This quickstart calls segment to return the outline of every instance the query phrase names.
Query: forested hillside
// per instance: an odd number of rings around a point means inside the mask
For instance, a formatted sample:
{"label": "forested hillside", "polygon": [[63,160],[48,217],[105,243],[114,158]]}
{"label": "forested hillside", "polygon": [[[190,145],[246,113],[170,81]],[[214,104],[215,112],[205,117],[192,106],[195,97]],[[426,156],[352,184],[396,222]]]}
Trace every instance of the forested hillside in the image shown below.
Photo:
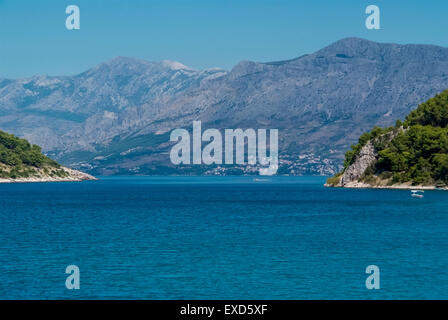
{"label": "forested hillside", "polygon": [[0,131],[0,178],[9,178],[13,179],[20,178],[26,178],[39,175],[42,173],[47,174],[51,176],[64,177],[68,175],[66,171],[62,169],[58,163],[42,154],[40,146],[35,145],[31,145],[28,141],[2,131]]}
{"label": "forested hillside", "polygon": [[[352,146],[346,154],[343,171],[327,181],[331,185],[344,184],[344,173],[348,172],[350,167],[355,165],[365,154],[364,148],[370,142],[373,146],[373,153],[376,158],[366,169],[358,179],[363,182],[371,184],[378,184],[386,181],[390,185],[410,182],[414,185],[432,185],[443,186],[448,185],[448,89],[420,105],[406,117],[405,122],[397,121],[395,126],[384,129],[377,127],[360,137],[358,144]],[[346,182],[354,179],[345,175]]]}

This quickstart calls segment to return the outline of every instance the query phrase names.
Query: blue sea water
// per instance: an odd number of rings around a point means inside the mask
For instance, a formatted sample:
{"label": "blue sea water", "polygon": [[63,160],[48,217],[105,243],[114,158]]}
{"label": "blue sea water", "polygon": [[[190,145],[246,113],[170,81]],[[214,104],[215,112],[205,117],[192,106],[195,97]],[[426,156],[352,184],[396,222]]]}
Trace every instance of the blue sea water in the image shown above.
{"label": "blue sea water", "polygon": [[[448,192],[427,190],[423,199],[412,198],[407,190],[356,190],[323,188],[324,177],[274,177],[258,182],[252,177],[105,177],[100,180],[78,183],[0,184],[0,299],[448,299]],[[72,263],[80,268],[81,290],[67,290],[65,268]],[[380,290],[366,290],[367,265],[377,265],[380,269]]]}

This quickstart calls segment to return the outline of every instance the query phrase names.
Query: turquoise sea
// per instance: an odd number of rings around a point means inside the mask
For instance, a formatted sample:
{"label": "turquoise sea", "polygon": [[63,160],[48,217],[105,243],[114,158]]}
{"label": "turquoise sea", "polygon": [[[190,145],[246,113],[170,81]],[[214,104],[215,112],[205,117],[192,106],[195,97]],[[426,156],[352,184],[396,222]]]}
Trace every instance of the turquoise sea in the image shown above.
{"label": "turquoise sea", "polygon": [[[253,177],[104,177],[100,180],[77,183],[0,184],[0,299],[448,299],[448,191],[426,191],[422,199],[411,198],[409,190],[352,190],[323,188],[325,177],[274,177],[255,182]],[[65,268],[73,264],[80,268],[80,290],[67,290]],[[377,265],[380,269],[380,290],[366,290],[367,265]]]}

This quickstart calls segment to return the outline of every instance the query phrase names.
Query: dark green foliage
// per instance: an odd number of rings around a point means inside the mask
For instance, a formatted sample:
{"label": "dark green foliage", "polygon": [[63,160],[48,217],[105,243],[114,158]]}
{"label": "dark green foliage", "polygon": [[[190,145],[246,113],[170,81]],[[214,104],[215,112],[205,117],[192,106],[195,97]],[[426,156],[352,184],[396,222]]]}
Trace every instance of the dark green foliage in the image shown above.
{"label": "dark green foliage", "polygon": [[448,124],[448,90],[445,91],[428,100],[427,102],[421,104],[417,109],[413,111],[406,117],[405,126],[410,126],[419,124],[425,126],[427,125],[436,127],[440,127],[445,128]]}
{"label": "dark green foliage", "polygon": [[433,98],[422,104],[408,115],[404,123],[398,120],[395,127],[384,129],[376,127],[371,131],[362,135],[357,145],[353,145],[351,150],[347,151],[344,165],[344,169],[355,161],[357,155],[363,146],[370,140],[378,153],[378,160],[374,166],[364,173],[364,182],[367,178],[371,180],[372,176],[376,175],[383,179],[391,179],[391,183],[411,182],[415,184],[436,184],[441,186],[448,184],[448,89]]}
{"label": "dark green foliage", "polygon": [[415,184],[430,184],[436,181],[441,181],[448,182],[448,128],[436,127],[431,126],[413,125],[406,130],[395,137],[385,149],[379,151],[379,158],[377,164],[377,170],[395,172],[394,181],[399,182],[404,182],[411,181]]}
{"label": "dark green foliage", "polygon": [[24,139],[21,139],[11,134],[1,131],[0,132],[0,164],[6,165],[7,167],[11,167],[9,172],[3,168],[0,172],[0,177],[8,177],[13,178],[28,177],[36,173],[35,168],[51,167],[60,168],[60,165],[51,159],[42,154],[40,146],[32,145]]}

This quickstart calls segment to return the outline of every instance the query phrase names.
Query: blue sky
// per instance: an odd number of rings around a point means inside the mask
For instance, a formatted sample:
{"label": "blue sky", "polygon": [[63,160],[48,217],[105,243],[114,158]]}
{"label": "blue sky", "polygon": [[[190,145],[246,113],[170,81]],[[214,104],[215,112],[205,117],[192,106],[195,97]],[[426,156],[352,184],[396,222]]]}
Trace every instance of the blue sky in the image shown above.
{"label": "blue sky", "polygon": [[[195,69],[215,67],[231,68],[241,60],[270,61],[289,59],[315,51],[341,38],[355,36],[383,42],[435,44],[448,47],[448,1],[444,0],[307,0],[189,0],[121,0],[38,0],[0,0],[0,77],[18,78],[37,74],[68,75],[79,73],[99,63],[117,56],[127,56],[153,61],[166,59],[179,61]],[[78,5],[81,12],[81,30],[68,31],[65,27],[65,7],[72,4]],[[381,8],[381,30],[366,30],[364,22],[366,17],[365,8],[370,4],[375,4]]]}

